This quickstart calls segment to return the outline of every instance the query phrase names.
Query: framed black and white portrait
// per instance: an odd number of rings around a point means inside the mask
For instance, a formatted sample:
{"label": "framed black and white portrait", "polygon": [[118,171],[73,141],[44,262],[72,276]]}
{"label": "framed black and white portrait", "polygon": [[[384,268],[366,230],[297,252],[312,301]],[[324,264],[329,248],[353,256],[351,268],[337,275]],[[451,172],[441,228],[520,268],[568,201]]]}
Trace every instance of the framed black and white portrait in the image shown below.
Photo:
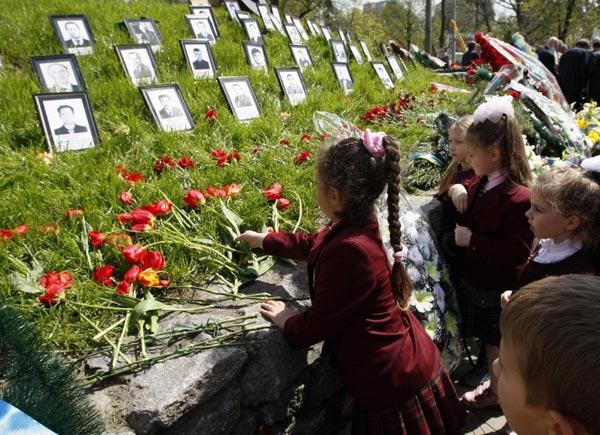
{"label": "framed black and white portrait", "polygon": [[397,80],[401,80],[405,77],[399,63],[397,57],[393,55],[389,55],[391,56],[386,56],[387,59],[391,69],[395,76]]}
{"label": "framed black and white portrait", "polygon": [[87,55],[93,53],[95,44],[95,40],[88,21],[86,15],[54,15],[49,17],[55,33],[64,49],[65,52],[77,55]]}
{"label": "framed black and white portrait", "polygon": [[287,36],[286,32],[280,19],[275,15],[271,13],[270,12],[269,16],[271,20],[275,27],[282,36]]}
{"label": "framed black and white portrait", "polygon": [[364,54],[368,61],[371,61],[372,59],[372,58],[366,43],[364,40],[359,40],[359,43],[362,49]]}
{"label": "framed black and white portrait", "polygon": [[247,36],[247,40],[251,42],[256,43],[264,44],[264,42],[261,31],[259,25],[258,20],[254,18],[248,18],[240,20],[240,21],[245,31]]}
{"label": "framed black and white portrait", "polygon": [[321,28],[318,23],[314,22],[313,21],[313,25],[314,29],[319,37],[323,33]]}
{"label": "framed black and white portrait", "polygon": [[353,44],[350,44],[349,47],[351,53],[358,64],[362,64],[363,63],[363,59],[361,54],[357,46]]}
{"label": "framed black and white portrait", "polygon": [[392,79],[383,62],[379,61],[371,61],[370,63],[378,76],[387,89],[394,88],[394,84]]}
{"label": "framed black and white portrait", "polygon": [[152,85],[139,87],[141,93],[152,114],[157,125],[165,132],[192,130],[194,125],[189,109],[183,98],[178,83],[170,83],[168,84]]}
{"label": "framed black and white portrait", "polygon": [[125,19],[124,22],[126,27],[130,34],[138,44],[149,44],[154,52],[159,51],[162,43],[162,38],[154,19],[150,18],[141,18],[139,19]]}
{"label": "framed black and white portrait", "polygon": [[70,93],[38,94],[34,95],[35,104],[48,145],[55,152],[60,152],[72,150],[82,150],[99,145],[99,139],[97,129],[92,112],[87,93],[83,92]]}
{"label": "framed black and white portrait", "polygon": [[258,9],[264,25],[267,30],[275,30],[275,26],[271,19],[271,15],[269,12],[268,6],[265,4],[258,4]]}
{"label": "framed black and white portrait", "polygon": [[296,17],[293,17],[292,20],[293,24],[295,25],[301,36],[301,37],[304,41],[308,41],[309,39],[308,35],[300,19]]}
{"label": "framed black and white portrait", "polygon": [[237,21],[241,23],[241,20],[251,18],[251,16],[249,12],[241,10],[236,11]]}
{"label": "framed black and white portrait", "polygon": [[332,38],[330,30],[327,26],[321,26],[321,29],[323,34],[327,41],[330,41]]}
{"label": "framed black and white portrait", "polygon": [[261,112],[259,103],[247,76],[238,76],[236,77],[219,77],[218,80],[221,88],[227,100],[229,106],[233,114],[241,121],[246,121],[260,117]]}
{"label": "framed black and white portrait", "polygon": [[31,56],[30,61],[35,74],[43,91],[48,93],[79,92],[85,90],[85,85],[75,54],[64,54],[62,55],[36,56]]}
{"label": "framed black and white portrait", "polygon": [[340,40],[332,39],[329,42],[333,53],[334,61],[337,62],[348,62],[348,59],[346,51],[344,42]]}
{"label": "framed black and white portrait", "polygon": [[401,56],[398,56],[398,59],[400,63],[404,69],[407,74],[409,72],[408,68],[406,64]]}
{"label": "framed black and white portrait", "polygon": [[214,33],[212,25],[209,18],[203,17],[196,15],[190,15],[186,15],[186,20],[193,36],[197,39],[209,42],[213,46],[216,42],[216,34]]}
{"label": "framed black and white portrait", "polygon": [[189,40],[180,40],[180,43],[191,72],[195,79],[204,78],[211,78],[215,76],[216,68],[210,44],[208,41]]}
{"label": "framed black and white portrait", "polygon": [[284,93],[288,98],[291,104],[295,105],[305,100],[307,92],[306,87],[303,81],[302,75],[298,67],[281,67],[275,69],[280,85]]}
{"label": "framed black and white portrait", "polygon": [[258,69],[266,69],[268,66],[268,59],[266,54],[265,45],[248,41],[243,41],[244,50],[248,64],[253,68]]}
{"label": "framed black and white portrait", "polygon": [[345,43],[347,42],[345,32],[340,28],[338,28],[338,31],[341,41]]}
{"label": "framed black and white portrait", "polygon": [[293,57],[296,63],[302,72],[306,70],[305,69],[313,64],[309,49],[306,45],[298,45],[290,44],[290,49]]}
{"label": "framed black and white portrait", "polygon": [[278,8],[278,5],[273,2],[271,2],[271,18],[274,23],[278,29],[282,29],[283,31],[283,23],[281,17],[281,15]]}
{"label": "framed black and white portrait", "polygon": [[287,24],[293,24],[293,22],[292,17],[288,14],[284,14],[285,22]]}
{"label": "framed black and white portrait", "polygon": [[207,18],[210,22],[214,34],[217,39],[220,35],[218,24],[211,6],[194,6],[190,5],[189,7],[192,14],[202,18]]}
{"label": "framed black and white portrait", "polygon": [[339,62],[331,62],[332,67],[336,78],[340,86],[341,86],[345,93],[349,93],[353,89],[354,85],[352,76],[349,68],[347,63]]}
{"label": "framed black and white portrait", "polygon": [[151,83],[157,80],[157,66],[150,45],[146,44],[132,44],[128,45],[115,45],[114,47],[125,72],[129,77],[134,85],[137,86]]}
{"label": "framed black and white portrait", "polygon": [[225,5],[228,11],[230,18],[235,21],[238,21],[237,11],[240,11],[240,7],[238,1],[236,0],[225,0]]}
{"label": "framed black and white portrait", "polygon": [[309,19],[307,19],[306,22],[309,29],[309,30],[313,36],[318,36],[311,20]]}
{"label": "framed black and white portrait", "polygon": [[287,34],[292,44],[297,45],[301,45],[303,41],[299,32],[295,25],[291,24],[286,24],[284,27]]}

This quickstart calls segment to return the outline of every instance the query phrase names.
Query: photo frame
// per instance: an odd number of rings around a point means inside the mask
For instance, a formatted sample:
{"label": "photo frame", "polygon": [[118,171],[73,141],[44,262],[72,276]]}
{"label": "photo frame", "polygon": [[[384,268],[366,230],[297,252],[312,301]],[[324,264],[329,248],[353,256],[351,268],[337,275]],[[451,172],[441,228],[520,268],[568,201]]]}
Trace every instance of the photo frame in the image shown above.
{"label": "photo frame", "polygon": [[309,37],[300,19],[296,17],[292,17],[292,21],[294,25],[295,25],[301,36],[301,37],[304,41],[308,41]]}
{"label": "photo frame", "polygon": [[76,55],[88,55],[93,53],[95,46],[95,39],[91,30],[87,17],[84,15],[51,15],[49,18],[55,33],[61,44],[65,52]]}
{"label": "photo frame", "polygon": [[85,83],[79,67],[75,54],[63,54],[61,55],[35,56],[30,56],[30,62],[39,84],[44,93],[56,93],[77,92],[86,91]]}
{"label": "photo frame", "polygon": [[350,44],[349,47],[351,53],[358,64],[363,64],[363,59],[361,54],[357,46],[353,44]]}
{"label": "photo frame", "polygon": [[282,36],[287,37],[287,35],[282,23],[281,22],[273,13],[269,14],[271,21],[274,25],[275,27]]}
{"label": "photo frame", "polygon": [[178,83],[169,83],[165,84],[140,86],[139,89],[144,99],[152,114],[153,118],[160,129],[166,132],[175,131],[188,131],[194,129],[194,124],[188,107],[182,95]]}
{"label": "photo frame", "polygon": [[216,38],[220,38],[220,33],[217,21],[215,17],[214,12],[211,6],[193,6],[191,5],[189,6],[191,14],[200,17],[209,19],[210,23],[212,27],[213,33]]}
{"label": "photo frame", "polygon": [[49,149],[55,152],[74,151],[82,150],[97,146],[100,143],[96,126],[88,96],[86,92],[74,92],[70,93],[35,94],[34,99],[41,125],[44,132]]}
{"label": "photo frame", "polygon": [[341,62],[348,63],[348,58],[344,42],[340,40],[334,39],[329,40],[329,41],[333,56],[335,62]]}
{"label": "photo frame", "polygon": [[283,92],[288,98],[292,106],[294,106],[305,100],[307,96],[307,91],[302,76],[301,72],[299,67],[281,67],[275,69],[278,80]]}
{"label": "photo frame", "polygon": [[271,15],[269,12],[268,6],[265,4],[258,4],[258,9],[264,25],[266,30],[271,30],[271,31],[275,30],[275,26],[271,19]]}
{"label": "photo frame", "polygon": [[399,59],[400,63],[404,69],[407,74],[409,72],[408,68],[406,64],[401,56],[398,56],[398,61]]}
{"label": "photo frame", "polygon": [[359,40],[359,44],[365,56],[369,62],[372,61],[372,58],[367,45],[365,41],[363,40]]}
{"label": "photo frame", "polygon": [[250,12],[239,10],[235,12],[238,19],[237,21],[241,23],[241,20],[251,18]]}
{"label": "photo frame", "polygon": [[195,79],[206,78],[211,78],[215,76],[216,72],[216,67],[210,44],[208,41],[191,40],[180,40],[180,44],[191,72]]}
{"label": "photo frame", "polygon": [[313,21],[313,26],[316,32],[319,36],[323,34],[322,30],[318,23],[314,22]]}
{"label": "photo frame", "polygon": [[312,58],[309,49],[306,45],[298,45],[290,44],[289,46],[293,57],[296,63],[303,73],[308,67],[313,65]]}
{"label": "photo frame", "polygon": [[283,24],[281,19],[281,15],[277,4],[274,4],[274,2],[271,2],[271,13],[275,18],[275,20],[274,21],[279,24],[279,27],[283,28]]}
{"label": "photo frame", "polygon": [[238,21],[237,11],[240,11],[240,7],[238,1],[236,0],[225,0],[225,5],[228,11],[230,18],[235,21]]}
{"label": "photo frame", "polygon": [[125,19],[124,23],[129,33],[135,40],[137,44],[149,44],[154,52],[156,52],[160,50],[162,42],[162,38],[155,21],[153,18],[136,18],[132,19]]}
{"label": "photo frame", "polygon": [[349,68],[347,63],[341,62],[331,62],[334,73],[339,85],[343,89],[346,94],[352,91],[354,87],[353,79]]}
{"label": "photo frame", "polygon": [[338,28],[338,32],[341,40],[342,41],[345,43],[349,41],[346,40],[346,36],[342,28]]}
{"label": "photo frame", "polygon": [[246,33],[248,41],[253,43],[264,44],[264,40],[262,35],[258,21],[256,18],[248,18],[246,19],[241,19],[240,21]]}
{"label": "photo frame", "polygon": [[214,31],[210,19],[198,15],[188,14],[185,16],[189,27],[192,34],[195,38],[200,40],[207,41],[213,46],[216,42],[217,37]]}
{"label": "photo frame", "polygon": [[387,89],[391,89],[395,87],[395,86],[391,77],[383,62],[381,61],[370,61],[371,64],[374,70],[384,85]]}
{"label": "photo frame", "polygon": [[250,82],[248,76],[232,76],[228,77],[218,77],[219,84],[226,98],[231,111],[240,121],[249,121],[261,116],[261,111],[260,106]]}
{"label": "photo frame", "polygon": [[321,26],[321,30],[324,36],[328,42],[332,39],[331,33],[329,28],[326,26]]}
{"label": "photo frame", "polygon": [[309,30],[313,36],[318,36],[318,35],[311,20],[309,19],[307,19],[306,21],[307,27],[308,25]]}
{"label": "photo frame", "polygon": [[397,80],[402,80],[404,77],[404,75],[401,68],[399,63],[397,57],[393,55],[386,56],[389,65]]}
{"label": "photo frame", "polygon": [[288,14],[284,14],[286,24],[293,24],[293,22],[292,17]]}
{"label": "photo frame", "polygon": [[288,37],[293,45],[302,45],[302,39],[300,34],[298,30],[295,25],[291,24],[286,24],[284,27]]}
{"label": "photo frame", "polygon": [[268,59],[264,44],[256,43],[248,41],[243,41],[243,46],[247,61],[250,66],[255,69],[261,69],[266,70],[268,66]]}
{"label": "photo frame", "polygon": [[117,54],[125,72],[135,86],[152,83],[157,80],[158,72],[156,62],[150,45],[146,44],[128,44],[124,45],[115,45],[114,48]]}

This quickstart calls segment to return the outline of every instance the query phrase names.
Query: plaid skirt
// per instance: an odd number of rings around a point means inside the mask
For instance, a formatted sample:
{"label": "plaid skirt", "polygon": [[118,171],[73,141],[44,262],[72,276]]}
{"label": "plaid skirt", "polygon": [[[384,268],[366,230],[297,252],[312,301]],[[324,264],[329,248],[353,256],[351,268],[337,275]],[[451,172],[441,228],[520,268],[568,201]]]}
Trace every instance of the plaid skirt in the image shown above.
{"label": "plaid skirt", "polygon": [[501,338],[499,326],[499,322],[501,313],[500,300],[501,292],[484,290],[471,285],[463,279],[460,285],[458,293],[458,299],[461,313],[462,325],[462,335],[466,337],[475,337],[481,339],[482,343],[499,346]]}
{"label": "plaid skirt", "polygon": [[462,434],[462,428],[466,421],[466,409],[458,397],[450,377],[444,368],[441,368],[435,378],[427,383],[414,397],[396,407],[383,409],[366,409],[355,403],[352,419],[352,435],[388,435],[405,434],[409,435]]}

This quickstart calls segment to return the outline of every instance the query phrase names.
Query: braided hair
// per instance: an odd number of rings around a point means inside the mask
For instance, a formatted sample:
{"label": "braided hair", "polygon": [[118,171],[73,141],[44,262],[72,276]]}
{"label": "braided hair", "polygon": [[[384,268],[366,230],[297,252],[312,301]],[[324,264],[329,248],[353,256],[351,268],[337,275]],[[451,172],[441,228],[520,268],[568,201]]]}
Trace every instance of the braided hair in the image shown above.
{"label": "braided hair", "polygon": [[[375,202],[381,195],[387,184],[388,221],[390,236],[390,243],[395,253],[400,253],[402,249],[399,201],[400,187],[400,156],[398,146],[391,137],[385,136],[382,142],[385,152],[383,156],[379,157],[370,153],[365,147],[362,139],[356,138],[347,138],[321,150],[318,157],[317,170],[321,180],[329,186],[334,187],[339,190],[344,200],[343,208],[335,214],[342,220],[352,220],[364,224],[373,218]],[[393,291],[398,303],[403,309],[407,307],[412,290],[412,286],[405,269],[400,262],[393,262],[391,279]]]}

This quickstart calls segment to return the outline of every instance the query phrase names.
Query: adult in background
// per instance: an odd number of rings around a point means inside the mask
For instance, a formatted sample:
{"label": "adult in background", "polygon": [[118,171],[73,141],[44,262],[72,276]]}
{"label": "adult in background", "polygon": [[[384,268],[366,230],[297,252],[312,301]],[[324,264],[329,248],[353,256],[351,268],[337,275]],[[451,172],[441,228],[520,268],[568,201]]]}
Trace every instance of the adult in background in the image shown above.
{"label": "adult in background", "polygon": [[558,38],[551,36],[548,40],[546,45],[538,50],[536,53],[541,63],[556,77],[558,73],[558,59],[557,50],[559,46],[560,42]]}
{"label": "adult in background", "polygon": [[588,68],[588,99],[600,104],[600,39],[594,39],[592,45],[592,52],[590,56]]}
{"label": "adult in background", "polygon": [[479,59],[480,57],[479,53],[475,50],[476,46],[476,44],[473,40],[468,43],[468,50],[467,52],[463,54],[461,64],[464,67],[469,67],[472,62],[473,61]]}
{"label": "adult in background", "polygon": [[561,57],[559,63],[558,81],[562,91],[566,99],[569,104],[575,104],[574,109],[577,111],[581,109],[583,103],[587,98],[588,65],[591,54],[589,40],[585,39],[580,39],[576,44],[576,46],[566,51]]}

